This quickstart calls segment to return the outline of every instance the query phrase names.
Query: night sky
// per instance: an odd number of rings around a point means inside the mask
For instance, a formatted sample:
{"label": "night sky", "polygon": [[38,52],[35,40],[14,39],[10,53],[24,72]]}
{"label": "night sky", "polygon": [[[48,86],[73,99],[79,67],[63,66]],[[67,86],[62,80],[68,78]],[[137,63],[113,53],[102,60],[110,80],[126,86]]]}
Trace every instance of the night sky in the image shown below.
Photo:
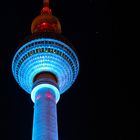
{"label": "night sky", "polygon": [[[136,105],[134,95],[127,94],[129,89],[127,83],[128,78],[125,66],[127,63],[121,53],[117,12],[113,13],[112,3],[108,1],[84,0],[51,0],[50,6],[55,16],[59,18],[62,28],[62,34],[75,46],[80,63],[80,71],[77,79],[71,88],[65,93],[61,97],[57,105],[58,117],[59,140],[125,140],[128,138],[135,140],[136,136],[136,112]],[[30,34],[30,27],[33,19],[39,14],[42,7],[42,0],[26,0],[22,1],[16,0],[10,1],[2,1],[0,4],[0,31],[1,36],[0,41],[1,41],[0,48],[0,89],[1,87],[0,96],[0,130],[1,140],[31,140],[32,133],[33,111],[33,104],[29,95],[23,91],[16,82],[12,74],[11,67],[12,59],[18,48],[18,44],[27,36]],[[114,21],[112,16],[116,17]]]}

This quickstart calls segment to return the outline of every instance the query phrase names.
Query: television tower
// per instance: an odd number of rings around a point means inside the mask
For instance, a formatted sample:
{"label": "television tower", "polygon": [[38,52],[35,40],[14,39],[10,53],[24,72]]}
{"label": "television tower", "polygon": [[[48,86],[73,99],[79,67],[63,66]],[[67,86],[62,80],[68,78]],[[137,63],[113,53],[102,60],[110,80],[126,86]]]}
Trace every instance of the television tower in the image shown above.
{"label": "television tower", "polygon": [[73,47],[71,43],[67,39],[61,35],[61,26],[59,21],[56,17],[52,15],[51,9],[49,7],[49,0],[43,0],[43,7],[41,11],[41,14],[34,19],[31,26],[31,30],[32,34],[25,38],[19,46],[20,47],[17,51],[13,59],[12,64],[12,72],[15,79],[22,89],[23,88],[27,93],[31,94],[31,98],[34,103],[34,112],[33,125],[32,140],[58,140],[58,133],[57,120],[56,105],[59,100],[61,94],[63,93],[73,84],[77,77],[79,69],[79,62]]}

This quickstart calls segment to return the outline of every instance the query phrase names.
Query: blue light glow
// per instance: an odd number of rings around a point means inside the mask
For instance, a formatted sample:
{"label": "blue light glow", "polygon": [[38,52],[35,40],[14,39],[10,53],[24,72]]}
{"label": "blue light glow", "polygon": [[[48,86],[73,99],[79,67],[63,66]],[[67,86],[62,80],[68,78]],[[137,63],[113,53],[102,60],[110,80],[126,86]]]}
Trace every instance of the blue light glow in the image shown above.
{"label": "blue light glow", "polygon": [[56,94],[55,95],[56,103],[59,101],[60,97],[60,93],[58,89],[54,86],[50,84],[40,84],[36,86],[35,86],[32,91],[31,94],[31,98],[34,103],[35,101],[36,94],[38,91],[39,90],[43,88],[47,88],[49,91],[49,89],[54,91],[52,93]]}
{"label": "blue light glow", "polygon": [[[55,95],[54,90],[53,91],[51,87],[49,90],[49,88],[42,85],[42,87],[38,87],[38,90],[36,90],[36,98],[34,105],[34,112],[33,127],[32,136],[32,140],[58,140],[58,133],[57,116],[57,111],[55,99]],[[48,92],[51,96],[51,98],[47,98],[46,95]],[[41,96],[40,97],[38,100],[37,97]]]}
{"label": "blue light glow", "polygon": [[69,46],[62,42],[54,39],[46,38],[43,37],[38,39],[34,39],[24,44],[17,52],[14,57],[12,64],[12,71],[15,78],[18,83],[26,92],[31,93],[33,85],[33,80],[36,75],[41,72],[44,71],[54,73],[58,80],[58,85],[60,93],[60,94],[66,91],[73,83],[77,77],[79,69],[79,64],[78,59],[75,53]]}

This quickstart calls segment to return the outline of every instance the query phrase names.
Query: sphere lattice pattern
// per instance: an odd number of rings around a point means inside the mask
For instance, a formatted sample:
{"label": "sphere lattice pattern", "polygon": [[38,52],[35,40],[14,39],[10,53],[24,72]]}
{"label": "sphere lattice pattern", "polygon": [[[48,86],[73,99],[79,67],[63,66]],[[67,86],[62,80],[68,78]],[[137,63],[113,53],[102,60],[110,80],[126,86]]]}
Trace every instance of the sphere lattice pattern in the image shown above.
{"label": "sphere lattice pattern", "polygon": [[78,59],[75,53],[71,47],[64,42],[61,41],[57,39],[45,37],[36,37],[36,38],[26,41],[20,48],[15,55],[12,64],[12,71],[15,78],[18,83],[26,92],[31,93],[33,85],[33,80],[36,75],[41,72],[49,72],[54,73],[58,80],[58,85],[60,93],[64,92],[72,85],[76,78],[78,74],[79,68],[79,64]]}

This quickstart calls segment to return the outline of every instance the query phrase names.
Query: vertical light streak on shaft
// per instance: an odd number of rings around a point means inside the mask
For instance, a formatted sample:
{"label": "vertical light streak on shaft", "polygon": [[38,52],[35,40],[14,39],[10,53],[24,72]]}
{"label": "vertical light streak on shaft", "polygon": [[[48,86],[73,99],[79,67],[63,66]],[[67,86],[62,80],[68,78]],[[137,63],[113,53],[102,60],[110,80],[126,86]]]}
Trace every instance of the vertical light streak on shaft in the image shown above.
{"label": "vertical light streak on shaft", "polygon": [[34,106],[34,112],[33,129],[33,133],[32,140],[58,140],[58,135],[57,120],[56,103],[55,99],[55,95],[52,93],[54,92],[49,90],[51,89],[43,88],[39,90],[38,90],[36,94],[36,100]]}

